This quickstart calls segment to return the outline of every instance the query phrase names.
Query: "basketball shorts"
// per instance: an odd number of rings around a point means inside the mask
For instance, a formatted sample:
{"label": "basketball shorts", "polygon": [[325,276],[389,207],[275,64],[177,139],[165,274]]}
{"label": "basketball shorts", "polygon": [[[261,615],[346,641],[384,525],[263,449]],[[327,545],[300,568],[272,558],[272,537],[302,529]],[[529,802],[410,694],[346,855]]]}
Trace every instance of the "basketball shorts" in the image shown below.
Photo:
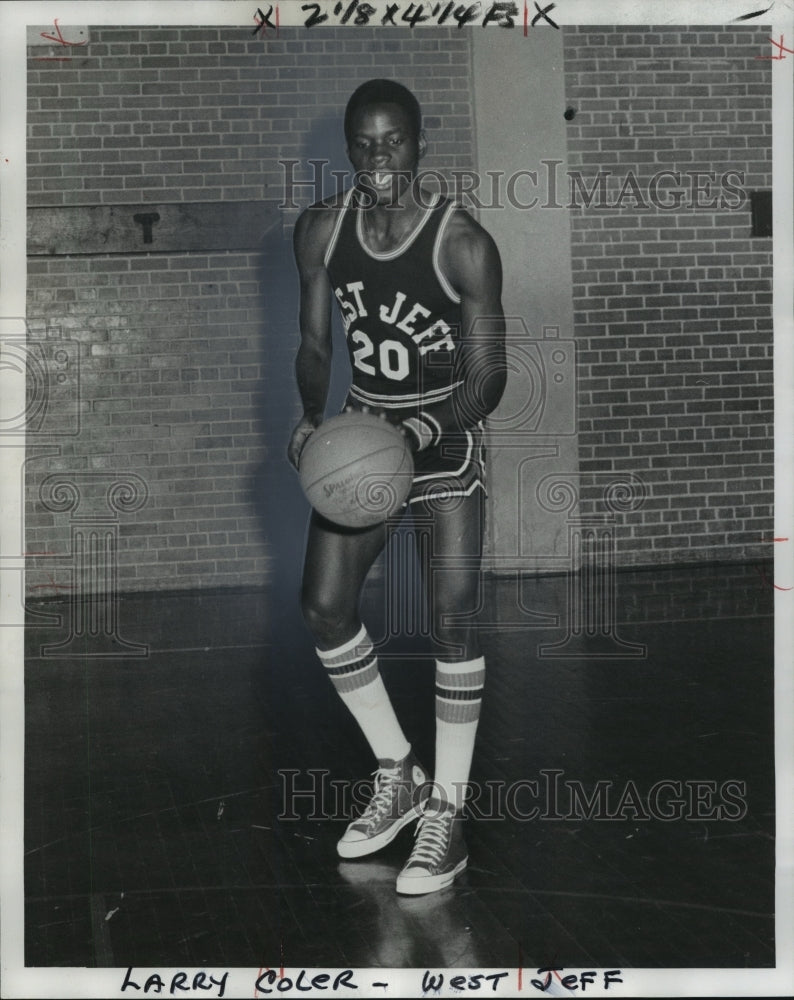
{"label": "basketball shorts", "polygon": [[426,501],[443,505],[454,498],[467,496],[479,489],[486,491],[484,439],[482,425],[472,429],[444,436],[437,445],[414,454],[415,471],[413,486],[406,501],[409,505],[418,501]]}
{"label": "basketball shorts", "polygon": [[[436,503],[442,507],[453,503],[454,499],[470,495],[477,490],[486,491],[484,429],[481,423],[469,430],[452,433],[444,436],[438,444],[415,453],[414,458],[415,473],[412,488],[405,502],[407,506],[420,501]],[[361,403],[349,396],[343,408],[361,409]]]}

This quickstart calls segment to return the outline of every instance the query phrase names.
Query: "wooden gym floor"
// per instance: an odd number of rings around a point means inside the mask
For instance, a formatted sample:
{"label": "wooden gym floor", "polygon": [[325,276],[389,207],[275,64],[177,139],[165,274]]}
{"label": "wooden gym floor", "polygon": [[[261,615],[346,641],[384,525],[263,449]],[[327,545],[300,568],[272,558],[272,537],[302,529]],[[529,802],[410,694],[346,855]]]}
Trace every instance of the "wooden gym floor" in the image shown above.
{"label": "wooden gym floor", "polygon": [[[62,641],[70,626],[68,601],[32,604],[26,661],[25,950],[26,966],[151,967],[539,967],[553,963],[575,968],[768,967],[775,965],[774,889],[773,633],[771,567],[759,564],[616,573],[617,611],[605,635],[562,649],[540,649],[566,639],[567,577],[488,580],[482,634],[489,672],[472,777],[480,789],[477,815],[466,823],[471,866],[453,887],[427,897],[397,898],[392,883],[412,844],[409,829],[371,859],[341,863],[334,852],[351,786],[375,768],[359,733],[322,672],[294,606],[293,580],[276,592],[229,591],[122,596],[116,605],[118,637],[149,647],[141,657],[42,656],[42,647]],[[421,758],[433,766],[433,669],[421,636],[389,639],[383,586],[375,582],[366,600],[370,631],[385,638],[382,671],[406,730]],[[62,626],[41,626],[43,612],[64,615]]]}

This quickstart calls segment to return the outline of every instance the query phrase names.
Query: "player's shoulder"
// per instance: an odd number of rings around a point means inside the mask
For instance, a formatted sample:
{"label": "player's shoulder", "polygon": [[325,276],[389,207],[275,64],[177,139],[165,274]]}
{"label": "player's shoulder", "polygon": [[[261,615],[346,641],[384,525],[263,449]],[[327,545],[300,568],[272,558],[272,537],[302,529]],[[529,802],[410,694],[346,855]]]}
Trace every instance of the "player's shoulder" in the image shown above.
{"label": "player's shoulder", "polygon": [[457,203],[451,203],[450,215],[445,228],[445,237],[448,242],[464,244],[472,242],[479,244],[493,244],[493,239],[487,231],[467,210]]}
{"label": "player's shoulder", "polygon": [[310,206],[303,210],[296,221],[293,240],[296,253],[302,259],[323,258],[339,214],[346,204],[347,192],[341,191]]}
{"label": "player's shoulder", "polygon": [[451,271],[456,272],[461,269],[480,266],[490,268],[499,266],[499,253],[495,242],[489,232],[464,208],[455,204],[451,211],[444,230],[444,237],[441,249],[442,260]]}

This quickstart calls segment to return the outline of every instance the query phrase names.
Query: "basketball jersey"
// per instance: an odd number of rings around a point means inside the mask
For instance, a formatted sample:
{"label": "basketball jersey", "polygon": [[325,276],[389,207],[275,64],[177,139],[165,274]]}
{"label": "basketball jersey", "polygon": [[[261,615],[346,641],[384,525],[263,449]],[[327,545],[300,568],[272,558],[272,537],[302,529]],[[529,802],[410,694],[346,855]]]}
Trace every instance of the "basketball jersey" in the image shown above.
{"label": "basketball jersey", "polygon": [[363,230],[363,210],[355,204],[355,187],[346,193],[325,254],[325,266],[341,313],[352,369],[351,399],[360,404],[387,411],[397,419],[449,397],[455,388],[454,368],[459,347],[461,322],[460,299],[440,270],[439,253],[444,231],[457,205],[435,194],[414,226],[397,247],[387,252],[377,252],[366,246]]}

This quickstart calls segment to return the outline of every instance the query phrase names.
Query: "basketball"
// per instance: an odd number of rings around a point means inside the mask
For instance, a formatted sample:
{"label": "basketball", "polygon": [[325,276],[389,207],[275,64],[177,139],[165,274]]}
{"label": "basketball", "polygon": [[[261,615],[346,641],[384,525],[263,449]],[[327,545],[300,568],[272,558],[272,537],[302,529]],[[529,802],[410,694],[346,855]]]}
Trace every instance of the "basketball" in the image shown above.
{"label": "basketball", "polygon": [[414,469],[412,454],[405,437],[400,430],[387,420],[370,413],[346,412],[330,418],[319,426],[306,441],[299,459],[299,479],[305,494],[314,509],[332,522],[345,527],[367,527],[384,521],[399,509],[410,491]]}

